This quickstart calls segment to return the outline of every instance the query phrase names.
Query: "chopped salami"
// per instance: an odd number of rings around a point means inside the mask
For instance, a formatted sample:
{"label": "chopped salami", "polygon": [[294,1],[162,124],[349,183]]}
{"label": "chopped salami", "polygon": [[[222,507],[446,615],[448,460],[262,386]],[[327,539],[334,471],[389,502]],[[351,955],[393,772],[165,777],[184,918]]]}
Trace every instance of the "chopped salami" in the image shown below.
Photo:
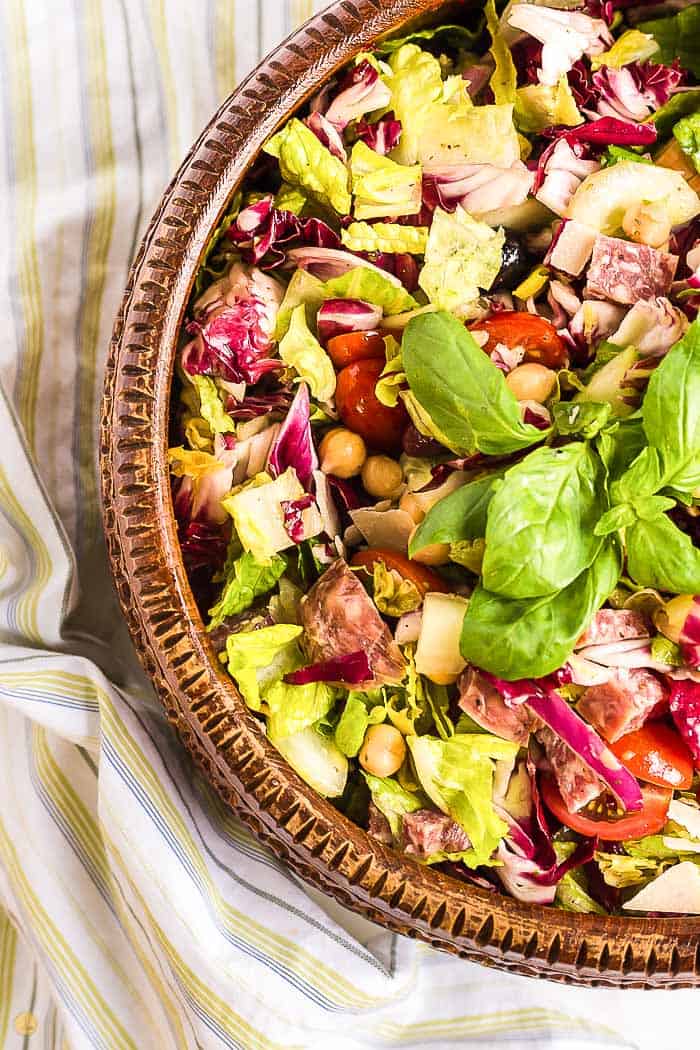
{"label": "chopped salami", "polygon": [[368,834],[384,844],[390,846],[393,842],[393,837],[389,821],[374,803],[370,801],[368,809]]}
{"label": "chopped salami", "polygon": [[301,618],[305,633],[306,644],[311,660],[317,662],[341,657],[362,650],[366,653],[373,672],[373,678],[362,685],[367,688],[387,683],[397,683],[403,679],[406,668],[405,661],[390,631],[357,577],[342,558],[338,558],[328,568],[301,602]]}
{"label": "chopped salami", "polygon": [[643,244],[638,244],[600,234],[596,239],[588,272],[585,294],[597,299],[606,299],[623,304],[631,304],[666,294],[670,289],[678,263],[678,257]]}
{"label": "chopped salami", "polygon": [[495,686],[477,670],[469,667],[461,677],[458,684],[460,695],[458,703],[460,708],[484,729],[502,738],[522,745],[526,744],[529,736],[537,724],[537,720],[525,703],[509,705]]}
{"label": "chopped salami", "polygon": [[667,690],[658,677],[643,669],[617,668],[606,683],[589,687],[578,702],[578,711],[585,718],[610,742],[614,742],[624,735],[641,727],[655,709],[666,702]]}
{"label": "chopped salami", "polygon": [[606,787],[592,771],[560,737],[549,728],[545,726],[537,732],[537,737],[544,747],[547,762],[556,781],[563,801],[568,809],[572,812],[578,811],[600,795]]}
{"label": "chopped salami", "polygon": [[427,809],[422,809],[404,815],[402,824],[404,852],[423,858],[429,857],[437,853],[455,853],[470,849],[471,843],[465,831],[450,817],[440,812]]}
{"label": "chopped salami", "polygon": [[650,634],[649,627],[646,619],[641,613],[631,610],[600,609],[595,615],[583,635],[578,639],[575,648],[581,648],[592,645],[607,644],[626,640],[648,638]]}

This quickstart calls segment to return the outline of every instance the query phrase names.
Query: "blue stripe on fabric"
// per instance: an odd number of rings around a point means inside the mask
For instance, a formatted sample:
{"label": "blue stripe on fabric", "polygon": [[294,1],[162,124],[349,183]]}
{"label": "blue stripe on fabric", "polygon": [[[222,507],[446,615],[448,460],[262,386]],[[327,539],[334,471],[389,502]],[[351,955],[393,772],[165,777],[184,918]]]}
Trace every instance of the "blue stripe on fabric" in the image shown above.
{"label": "blue stripe on fabric", "polygon": [[4,696],[11,700],[19,699],[53,706],[86,711],[93,713],[99,712],[99,703],[92,701],[78,701],[66,696],[61,697],[61,693],[52,696],[22,687],[6,688],[0,682],[0,697]]}

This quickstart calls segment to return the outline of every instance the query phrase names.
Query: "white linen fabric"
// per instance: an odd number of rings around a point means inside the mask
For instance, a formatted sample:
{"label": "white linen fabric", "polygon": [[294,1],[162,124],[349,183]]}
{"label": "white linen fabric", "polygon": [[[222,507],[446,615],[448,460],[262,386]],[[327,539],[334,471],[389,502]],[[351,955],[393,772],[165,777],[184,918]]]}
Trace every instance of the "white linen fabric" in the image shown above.
{"label": "white linen fabric", "polygon": [[313,11],[307,0],[4,0],[0,4],[0,314],[0,621],[0,1049],[9,1050],[175,1050],[436,1047],[680,1050],[692,1032],[697,993],[658,994],[583,990],[513,977],[455,960],[370,925],[310,891],[251,836],[203,783],[162,717],[126,636],[108,574],[100,525],[96,463],[97,420],[105,351],[130,260],[165,183],[218,103],[267,50]]}

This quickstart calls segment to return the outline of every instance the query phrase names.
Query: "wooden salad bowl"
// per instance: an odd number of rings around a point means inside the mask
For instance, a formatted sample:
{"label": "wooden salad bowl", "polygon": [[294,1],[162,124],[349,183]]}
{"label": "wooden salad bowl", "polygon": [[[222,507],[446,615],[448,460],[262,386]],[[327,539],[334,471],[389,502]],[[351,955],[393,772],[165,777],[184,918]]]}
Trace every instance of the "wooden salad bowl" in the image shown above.
{"label": "wooden salad bowl", "polygon": [[413,24],[458,16],[461,3],[436,0],[340,0],[289,38],[246,80],[213,117],[165,193],[135,259],[111,343],[102,409],[101,458],[105,529],[117,590],[137,649],[171,722],[207,778],[248,827],[298,874],[346,906],[384,926],[470,960],[518,973],[585,985],[661,988],[700,986],[700,918],[623,918],[571,913],[521,902],[468,885],[423,866],[376,842],[307,786],[274,749],[215,657],[189,586],[177,539],[166,456],[171,384],[178,333],[204,245],[226,209],[227,202],[266,139],[340,66],[381,37]]}

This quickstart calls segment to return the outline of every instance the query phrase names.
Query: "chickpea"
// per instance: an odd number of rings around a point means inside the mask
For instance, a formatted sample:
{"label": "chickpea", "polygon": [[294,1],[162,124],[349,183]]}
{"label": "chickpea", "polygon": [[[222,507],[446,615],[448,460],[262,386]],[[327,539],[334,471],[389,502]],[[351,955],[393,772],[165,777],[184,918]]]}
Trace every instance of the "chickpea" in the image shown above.
{"label": "chickpea", "polygon": [[403,764],[406,754],[406,747],[403,736],[394,726],[385,723],[371,726],[367,729],[359,755],[359,763],[368,773],[382,778],[394,774]]}
{"label": "chickpea", "polygon": [[450,552],[450,545],[446,543],[434,543],[426,546],[411,556],[411,560],[430,566],[438,566],[446,564],[449,560]]}
{"label": "chickpea", "polygon": [[654,614],[654,623],[658,630],[667,638],[676,644],[680,642],[680,636],[687,618],[694,606],[694,595],[679,595],[668,602]]}
{"label": "chickpea", "polygon": [[665,244],[670,237],[671,227],[666,207],[662,201],[648,203],[640,202],[631,205],[625,212],[622,222],[622,229],[633,241],[658,248]]}
{"label": "chickpea", "polygon": [[505,378],[506,383],[518,401],[533,401],[544,403],[551,394],[556,382],[556,372],[536,362],[529,362],[515,367]]}
{"label": "chickpea", "polygon": [[393,499],[400,493],[403,481],[403,470],[397,461],[385,455],[371,455],[365,460],[361,474],[363,485],[368,494],[378,499]]}
{"label": "chickpea", "polygon": [[415,523],[418,524],[422,521],[426,513],[423,509],[419,501],[413,493],[407,492],[402,495],[399,504],[399,508],[409,514]]}
{"label": "chickpea", "polygon": [[365,443],[361,436],[346,428],[336,427],[326,433],[319,446],[320,468],[325,474],[333,474],[341,478],[346,479],[359,474],[367,457],[367,452]]}

